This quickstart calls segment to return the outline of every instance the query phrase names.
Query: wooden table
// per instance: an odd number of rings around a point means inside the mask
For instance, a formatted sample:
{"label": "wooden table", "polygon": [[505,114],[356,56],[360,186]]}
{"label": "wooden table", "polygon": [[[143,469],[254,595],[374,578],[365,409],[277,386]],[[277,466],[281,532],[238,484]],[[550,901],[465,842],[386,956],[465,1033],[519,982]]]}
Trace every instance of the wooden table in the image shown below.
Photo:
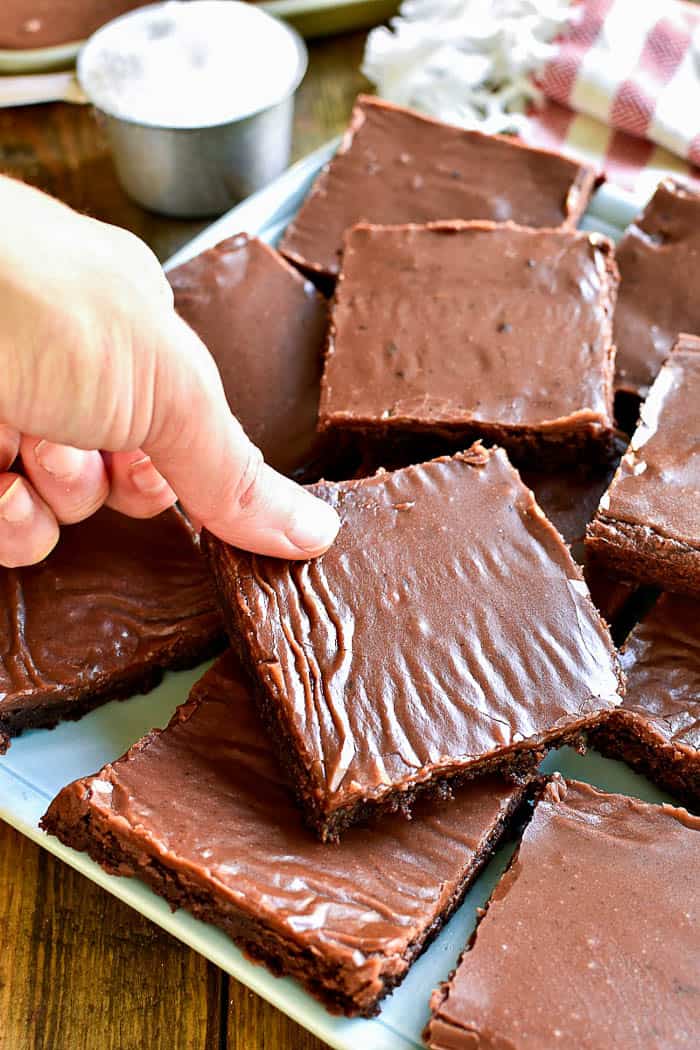
{"label": "wooden table", "polygon": [[[322,1050],[322,1044],[251,992],[116,899],[0,822],[0,1050]],[[30,182],[98,218],[129,228],[146,240],[163,260],[206,223],[172,220],[150,215],[126,199],[117,182],[104,140],[88,108],[57,104],[0,111],[0,170]],[[364,35],[355,34],[310,44],[310,69],[298,95],[295,122],[294,159],[307,153],[343,129],[356,93],[366,85],[359,71]]]}

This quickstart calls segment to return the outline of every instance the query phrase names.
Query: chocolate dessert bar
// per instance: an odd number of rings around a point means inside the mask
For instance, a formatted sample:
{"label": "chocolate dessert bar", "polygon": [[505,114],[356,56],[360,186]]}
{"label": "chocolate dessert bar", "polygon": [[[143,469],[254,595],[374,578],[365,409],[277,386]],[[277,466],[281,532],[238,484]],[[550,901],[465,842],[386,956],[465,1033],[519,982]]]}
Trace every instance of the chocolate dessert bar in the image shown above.
{"label": "chocolate dessert bar", "polygon": [[608,631],[591,601],[580,572],[555,528],[548,522],[502,451],[475,446],[465,453],[365,479],[311,486],[313,492],[336,508],[342,523],[337,541],[321,558],[297,563],[247,554],[204,534],[203,545],[214,571],[233,646],[238,648],[255,685],[255,698],[309,821],[323,838],[334,838],[345,827],[379,809],[409,809],[418,791],[443,789],[452,780],[489,772],[517,774],[537,762],[543,749],[577,739],[620,702],[618,662]]}
{"label": "chocolate dessert bar", "polygon": [[391,224],[456,219],[510,220],[535,227],[574,227],[585,210],[597,178],[593,169],[561,155],[528,147],[510,137],[489,135],[444,124],[406,108],[366,96],[359,96],[339,150],[317,179],[295,220],[282,238],[281,251],[301,269],[328,282],[339,273],[344,231],[360,222]]}
{"label": "chocolate dessert bar", "polygon": [[625,796],[605,794],[585,784],[556,782],[549,784],[522,839],[519,851],[495,890],[471,943],[450,980],[432,995],[433,1015],[424,1036],[430,1050],[473,1050],[483,1047],[513,1050],[643,1048],[694,1047],[700,1027],[700,898],[697,892],[697,874],[700,869],[700,821],[682,809],[650,805]]}
{"label": "chocolate dessert bar", "polygon": [[267,965],[274,973],[291,975],[334,1013],[372,1015],[380,999],[403,979],[409,967],[454,910],[508,828],[527,790],[491,777],[462,787],[451,802],[423,802],[411,823],[398,814],[370,828],[354,829],[338,847],[323,846],[303,825],[286,781],[268,745],[235,658],[229,652],[207,673],[164,731],[150,733],[118,761],[62,790],[43,819],[44,828],[72,847],[86,851],[111,873],[140,877],[171,904],[221,928],[251,957]]}
{"label": "chocolate dessert bar", "polygon": [[378,446],[389,460],[420,461],[421,439],[428,444],[429,454],[464,448],[477,437],[502,445],[521,462],[609,460],[614,448],[612,318],[617,282],[611,243],[595,234],[525,228],[507,224],[450,222],[416,226],[357,226],[347,233],[342,273],[335,294],[321,391],[319,427],[334,434],[355,435],[359,443]]}
{"label": "chocolate dessert bar", "polygon": [[627,690],[624,703],[590,739],[591,745],[605,754],[624,760],[691,808],[700,807],[700,602],[683,596],[664,594],[640,624],[633,630],[621,652],[621,659],[627,678]]}
{"label": "chocolate dessert bar", "polygon": [[178,509],[171,509],[150,520],[135,520],[103,507],[96,515],[78,524],[62,527],[59,544],[43,562],[29,567],[0,570],[0,752],[8,746],[9,738],[28,728],[55,726],[59,720],[77,718],[104,702],[148,691],[160,683],[164,670],[191,667],[222,648],[224,635],[214,591],[189,525]]}
{"label": "chocolate dessert bar", "polygon": [[285,474],[314,481],[323,473],[321,444],[316,430],[322,353],[327,324],[327,305],[314,287],[270,247],[241,233],[224,241],[169,272],[168,277],[174,292],[176,310],[200,336],[217,363],[231,409],[271,466]]}
{"label": "chocolate dessert bar", "polygon": [[668,590],[700,596],[700,431],[698,422],[700,401],[700,338],[681,334],[666,364],[661,370],[642,408],[640,423],[588,530],[586,544],[593,555],[621,577],[657,585]]}
{"label": "chocolate dessert bar", "polygon": [[700,333],[700,299],[697,294],[696,274],[700,261],[700,193],[667,178],[659,186],[643,213],[627,230],[616,251],[616,256],[621,275],[621,283],[614,320],[614,334],[617,347],[617,387],[626,393],[646,397],[648,390],[680,332]]}

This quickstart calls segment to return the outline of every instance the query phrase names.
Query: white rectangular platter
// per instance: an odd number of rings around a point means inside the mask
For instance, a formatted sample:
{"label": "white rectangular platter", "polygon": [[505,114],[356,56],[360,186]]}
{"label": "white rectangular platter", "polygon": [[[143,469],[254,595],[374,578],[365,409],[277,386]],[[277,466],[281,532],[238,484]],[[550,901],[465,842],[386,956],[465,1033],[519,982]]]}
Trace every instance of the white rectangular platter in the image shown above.
{"label": "white rectangular platter", "polygon": [[[185,700],[191,686],[206,669],[207,664],[194,670],[167,675],[162,685],[148,695],[106,705],[76,723],[65,723],[51,731],[29,731],[13,742],[8,754],[0,758],[0,817],[194,949],[303,1025],[336,1050],[416,1050],[421,1047],[421,1032],[427,1020],[430,991],[449,975],[475,924],[475,908],[485,902],[512,849],[504,847],[475,884],[462,907],[412,969],[404,982],[384,1003],[378,1016],[371,1020],[347,1020],[332,1016],[290,979],[276,979],[263,968],[248,961],[223,933],[181,911],[172,914],[165,902],[137,880],[109,876],[84,855],[73,851],[40,831],[37,824],[53,796],[68,782],[93,772],[122,753],[152,727],[165,725],[177,705]],[[331,157],[337,142],[327,144],[205,230],[171,259],[167,267],[180,263],[231,234],[246,231],[274,244],[297,210],[320,167]],[[668,798],[623,765],[591,753],[584,758],[566,749],[548,756],[544,768],[582,779],[608,790],[637,795],[654,803]],[[605,186],[596,195],[582,225],[616,237],[643,203]]]}

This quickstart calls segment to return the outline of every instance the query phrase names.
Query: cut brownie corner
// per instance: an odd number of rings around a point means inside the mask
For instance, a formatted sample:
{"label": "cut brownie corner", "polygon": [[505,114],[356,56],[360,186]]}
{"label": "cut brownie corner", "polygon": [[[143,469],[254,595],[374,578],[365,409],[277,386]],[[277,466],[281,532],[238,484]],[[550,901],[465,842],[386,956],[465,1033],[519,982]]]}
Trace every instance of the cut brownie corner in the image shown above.
{"label": "cut brownie corner", "polygon": [[589,735],[589,746],[607,757],[622,761],[656,785],[693,813],[700,813],[700,753],[698,749],[680,741],[667,740],[654,726],[651,720],[641,713],[622,708],[609,714],[597,729]]}

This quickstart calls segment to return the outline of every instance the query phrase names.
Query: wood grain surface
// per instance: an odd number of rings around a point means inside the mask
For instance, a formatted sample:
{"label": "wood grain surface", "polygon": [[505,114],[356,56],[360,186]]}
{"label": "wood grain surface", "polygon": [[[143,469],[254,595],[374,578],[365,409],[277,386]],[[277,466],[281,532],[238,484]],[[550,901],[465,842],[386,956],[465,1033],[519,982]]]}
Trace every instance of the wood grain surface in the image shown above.
{"label": "wood grain surface", "polygon": [[[322,1050],[324,1045],[252,993],[122,903],[0,822],[0,1050]],[[91,215],[128,228],[147,241],[163,260],[206,224],[152,216],[129,201],[119,187],[102,133],[89,108],[58,104],[0,111],[0,170],[38,186]],[[345,124],[355,95],[366,86],[359,72],[364,36],[356,34],[311,43],[309,71],[297,97],[293,153],[296,160],[339,132]]]}

